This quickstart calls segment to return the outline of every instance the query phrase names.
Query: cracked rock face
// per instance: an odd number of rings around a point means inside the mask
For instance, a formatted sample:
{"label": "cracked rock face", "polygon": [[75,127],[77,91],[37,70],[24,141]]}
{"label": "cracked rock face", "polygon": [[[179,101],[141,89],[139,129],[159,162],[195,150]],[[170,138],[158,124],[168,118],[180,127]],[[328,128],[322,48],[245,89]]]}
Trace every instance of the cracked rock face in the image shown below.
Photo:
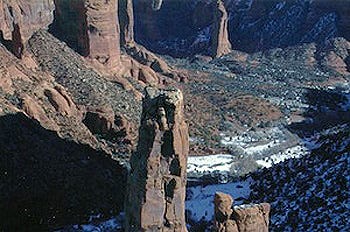
{"label": "cracked rock face", "polygon": [[216,193],[214,198],[215,210],[215,231],[222,232],[228,232],[251,231],[268,232],[270,205],[267,203],[244,205],[232,207],[233,203],[233,199],[230,195],[223,193],[219,192]]}
{"label": "cracked rock face", "polygon": [[137,151],[131,158],[131,170],[129,176],[129,187],[126,205],[126,231],[186,231],[185,214],[185,201],[186,171],[187,159],[189,147],[188,128],[183,115],[183,95],[178,89],[160,90],[150,87],[146,88],[146,95],[143,101],[143,110],[139,135],[139,141]]}

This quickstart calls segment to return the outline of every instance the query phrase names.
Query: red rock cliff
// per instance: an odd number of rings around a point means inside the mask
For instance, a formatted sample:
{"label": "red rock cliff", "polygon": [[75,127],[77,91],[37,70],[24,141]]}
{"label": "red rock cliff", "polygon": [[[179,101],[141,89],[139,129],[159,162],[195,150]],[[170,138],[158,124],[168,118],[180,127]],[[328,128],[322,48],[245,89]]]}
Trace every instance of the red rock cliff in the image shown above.
{"label": "red rock cliff", "polygon": [[19,58],[22,56],[24,46],[25,42],[29,39],[34,32],[42,28],[47,27],[53,20],[54,0],[0,0],[0,41],[15,55]]}

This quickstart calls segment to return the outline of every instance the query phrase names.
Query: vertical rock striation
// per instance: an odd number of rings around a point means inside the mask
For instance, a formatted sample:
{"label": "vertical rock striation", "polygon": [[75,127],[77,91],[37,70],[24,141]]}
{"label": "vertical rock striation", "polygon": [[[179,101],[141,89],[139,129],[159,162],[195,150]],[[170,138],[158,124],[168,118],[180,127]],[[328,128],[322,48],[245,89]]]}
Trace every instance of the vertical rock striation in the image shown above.
{"label": "vertical rock striation", "polygon": [[146,88],[146,95],[143,101],[143,111],[141,121],[141,126],[139,132],[139,141],[137,151],[131,158],[131,170],[129,176],[128,192],[126,204],[126,231],[172,231],[181,232],[186,231],[185,214],[185,197],[187,157],[189,148],[188,127],[184,120],[183,111],[183,95],[178,89],[160,90],[150,87]]}
{"label": "vertical rock striation", "polygon": [[268,232],[269,220],[270,205],[267,203],[244,205],[232,207],[233,203],[233,199],[230,195],[223,193],[219,192],[215,194],[214,202],[215,206],[215,231],[222,232],[232,232],[247,231]]}
{"label": "vertical rock striation", "polygon": [[112,0],[108,1],[102,0],[76,0],[72,1],[68,0],[56,0],[55,21],[52,28],[55,35],[64,41],[82,55],[90,58],[100,64],[110,67],[114,67],[118,65],[120,60],[120,32],[118,18],[118,0]]}
{"label": "vertical rock striation", "polygon": [[23,57],[22,56],[25,42],[29,39],[34,32],[42,28],[46,27],[52,22],[53,18],[54,3],[53,0],[0,0],[0,42],[4,44],[13,54],[19,58]]}
{"label": "vertical rock striation", "polygon": [[217,6],[215,9],[214,18],[214,22],[211,37],[211,49],[212,57],[219,57],[228,53],[231,51],[231,44],[229,40],[228,27],[228,15],[223,2],[221,1],[223,0],[218,0],[217,2]]}

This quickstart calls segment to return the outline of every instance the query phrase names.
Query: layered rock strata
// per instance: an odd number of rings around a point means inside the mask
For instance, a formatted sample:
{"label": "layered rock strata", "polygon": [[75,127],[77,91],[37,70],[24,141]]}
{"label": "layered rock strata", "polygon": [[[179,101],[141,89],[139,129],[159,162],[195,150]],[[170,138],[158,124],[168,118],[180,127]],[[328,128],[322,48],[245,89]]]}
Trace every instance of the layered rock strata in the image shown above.
{"label": "layered rock strata", "polygon": [[0,42],[4,44],[13,54],[19,58],[21,58],[24,50],[24,45],[34,32],[42,28],[46,28],[53,20],[54,0],[0,0]]}
{"label": "layered rock strata", "polygon": [[218,0],[217,3],[217,7],[215,8],[213,28],[211,34],[211,53],[212,57],[219,57],[228,53],[231,51],[231,44],[229,40],[228,27],[228,15],[223,2],[221,1],[223,0]]}
{"label": "layered rock strata", "polygon": [[187,158],[189,147],[188,128],[183,115],[183,97],[181,92],[176,89],[160,90],[148,87],[146,90],[146,95],[143,101],[143,111],[141,121],[141,126],[139,132],[139,141],[137,151],[131,158],[131,170],[129,175],[128,192],[126,203],[126,231],[172,231],[181,232],[186,231],[185,214],[185,202],[186,170]]}
{"label": "layered rock strata", "polygon": [[230,232],[249,231],[266,232],[268,231],[270,206],[268,203],[245,205],[237,206],[233,207],[233,200],[231,196],[224,193],[219,192],[215,194],[214,202],[215,206],[215,231],[222,232]]}

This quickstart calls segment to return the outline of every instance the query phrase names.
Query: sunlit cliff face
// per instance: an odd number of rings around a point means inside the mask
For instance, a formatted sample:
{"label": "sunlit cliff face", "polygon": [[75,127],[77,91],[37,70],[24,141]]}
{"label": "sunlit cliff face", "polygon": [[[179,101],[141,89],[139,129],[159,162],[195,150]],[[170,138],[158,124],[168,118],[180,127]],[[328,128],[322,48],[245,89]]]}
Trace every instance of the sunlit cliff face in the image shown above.
{"label": "sunlit cliff face", "polygon": [[162,4],[163,0],[153,0],[152,5],[152,9],[156,11],[160,9]]}

